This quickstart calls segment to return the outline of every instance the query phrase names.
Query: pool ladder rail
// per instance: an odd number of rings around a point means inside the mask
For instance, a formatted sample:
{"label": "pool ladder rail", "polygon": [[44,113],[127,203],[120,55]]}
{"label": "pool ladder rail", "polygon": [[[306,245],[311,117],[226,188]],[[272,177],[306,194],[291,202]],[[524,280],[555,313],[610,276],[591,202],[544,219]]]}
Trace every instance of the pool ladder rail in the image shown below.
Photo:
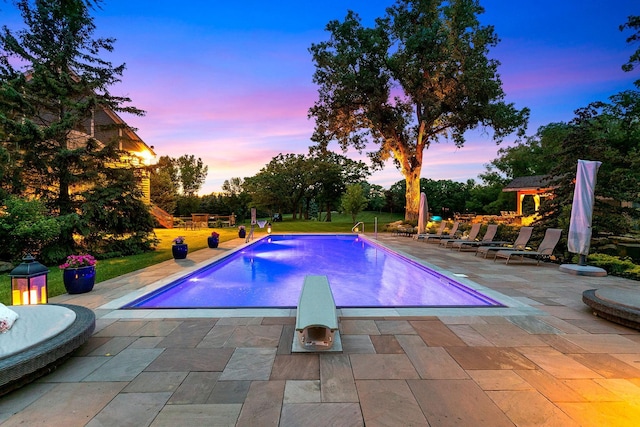
{"label": "pool ladder rail", "polygon": [[359,225],[362,225],[362,233],[364,233],[364,229],[365,225],[364,222],[361,221],[357,223],[352,227],[352,232],[357,233],[359,233]]}

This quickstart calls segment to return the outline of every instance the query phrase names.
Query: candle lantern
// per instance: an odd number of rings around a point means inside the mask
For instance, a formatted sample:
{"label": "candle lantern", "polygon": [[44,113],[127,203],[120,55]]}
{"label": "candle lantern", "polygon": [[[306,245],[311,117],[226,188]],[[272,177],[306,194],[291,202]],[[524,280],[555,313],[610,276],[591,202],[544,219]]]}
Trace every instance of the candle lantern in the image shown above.
{"label": "candle lantern", "polygon": [[36,261],[32,255],[29,254],[23,258],[23,262],[13,269],[9,274],[11,280],[12,298],[12,305],[46,304],[48,301],[47,276],[49,270],[43,265]]}
{"label": "candle lantern", "polygon": [[267,233],[270,234],[271,234],[272,230],[272,226],[270,222],[268,222],[267,225]]}

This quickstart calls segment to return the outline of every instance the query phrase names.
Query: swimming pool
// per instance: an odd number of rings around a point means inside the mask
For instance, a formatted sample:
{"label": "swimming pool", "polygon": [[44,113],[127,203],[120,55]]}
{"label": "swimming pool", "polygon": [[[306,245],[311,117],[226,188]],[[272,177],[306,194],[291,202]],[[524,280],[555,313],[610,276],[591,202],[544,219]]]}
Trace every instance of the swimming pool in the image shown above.
{"label": "swimming pool", "polygon": [[337,307],[502,307],[500,303],[449,277],[388,249],[368,239],[349,234],[345,235],[274,235],[263,238],[223,258],[193,272],[127,304],[124,308],[296,308],[305,275],[327,275]]}

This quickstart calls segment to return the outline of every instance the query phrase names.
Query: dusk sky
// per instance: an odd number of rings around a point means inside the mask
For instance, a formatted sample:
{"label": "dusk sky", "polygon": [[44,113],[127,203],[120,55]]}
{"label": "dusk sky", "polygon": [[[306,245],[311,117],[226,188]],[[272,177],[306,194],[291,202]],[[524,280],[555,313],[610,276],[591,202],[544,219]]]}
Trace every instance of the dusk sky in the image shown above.
{"label": "dusk sky", "polygon": [[[210,170],[200,195],[220,191],[224,179],[253,176],[278,153],[307,154],[314,123],[307,118],[308,110],[317,98],[317,88],[312,81],[314,67],[308,49],[311,45],[329,39],[325,27],[329,20],[344,18],[348,9],[356,11],[366,25],[371,25],[375,17],[382,16],[392,0],[317,1],[231,2],[215,0],[182,2],[105,0],[101,9],[93,12],[99,36],[116,37],[115,51],[105,57],[115,64],[126,63],[123,82],[111,91],[118,95],[128,95],[136,106],[148,112],[144,117],[122,116],[148,145],[153,145],[158,156],[178,157],[187,153],[201,158]],[[636,0],[540,0],[532,1],[480,0],[486,11],[480,18],[482,23],[493,25],[501,41],[489,54],[501,62],[500,72],[507,102],[513,102],[517,108],[529,107],[532,112],[527,134],[533,135],[539,126],[554,122],[571,120],[575,109],[633,87],[632,82],[639,78],[638,70],[625,74],[620,68],[638,46],[625,43],[628,32],[620,32],[618,28],[631,15],[640,15],[640,2]],[[488,134],[469,133],[465,147],[457,150],[452,142],[434,145],[425,152],[422,178],[459,180],[476,179],[499,149]],[[383,171],[375,173],[368,181],[386,188],[404,178],[390,161]],[[15,30],[20,24],[20,17],[10,1],[0,0],[0,22]],[[347,156],[356,159],[363,157],[351,152]],[[507,138],[503,147],[515,139]]]}

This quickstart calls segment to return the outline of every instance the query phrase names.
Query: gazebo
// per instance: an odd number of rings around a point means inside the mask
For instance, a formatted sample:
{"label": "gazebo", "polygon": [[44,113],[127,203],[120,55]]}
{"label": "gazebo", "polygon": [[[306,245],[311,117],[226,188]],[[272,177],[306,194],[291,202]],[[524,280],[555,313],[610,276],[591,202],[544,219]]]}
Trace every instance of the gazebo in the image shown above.
{"label": "gazebo", "polygon": [[553,187],[549,185],[550,176],[544,175],[535,175],[537,176],[520,177],[514,178],[508,185],[503,188],[503,192],[517,192],[517,215],[522,216],[523,214],[523,202],[526,196],[533,196],[535,211],[539,210],[541,198],[553,196]]}

